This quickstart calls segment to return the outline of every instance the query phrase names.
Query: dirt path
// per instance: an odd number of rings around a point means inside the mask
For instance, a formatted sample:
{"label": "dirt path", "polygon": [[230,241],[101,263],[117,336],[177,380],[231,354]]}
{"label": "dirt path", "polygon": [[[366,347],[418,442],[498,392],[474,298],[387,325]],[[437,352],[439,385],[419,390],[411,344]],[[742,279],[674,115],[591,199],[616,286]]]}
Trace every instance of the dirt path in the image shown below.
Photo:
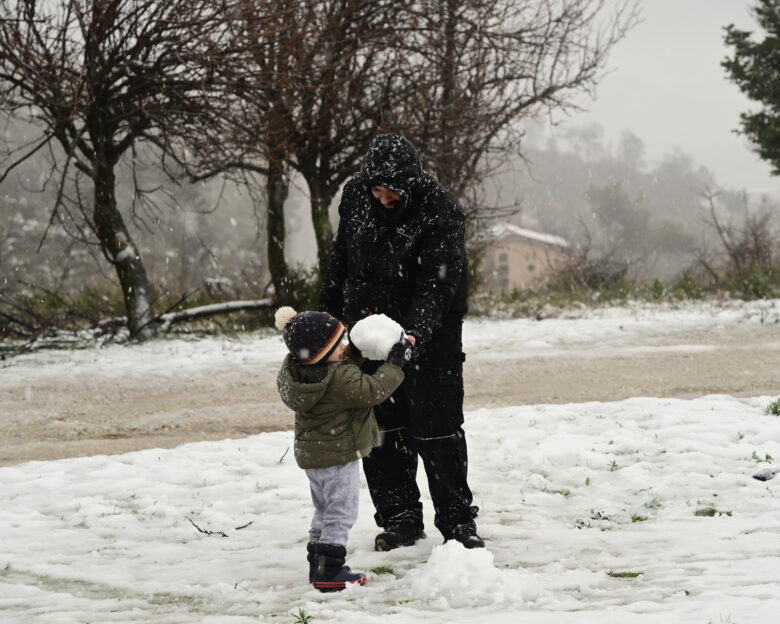
{"label": "dirt path", "polygon": [[[129,376],[117,379],[45,378],[14,387],[0,387],[0,465],[96,454],[113,454],[149,448],[170,448],[187,442],[244,437],[255,433],[291,428],[292,416],[280,403],[275,390],[275,365],[164,378]],[[780,395],[780,326],[762,325],[737,334],[697,332],[654,338],[630,349],[623,345],[584,345],[553,356],[518,359],[490,359],[477,354],[466,361],[466,406],[468,410],[485,406],[618,400],[634,396],[660,396],[685,398],[718,393],[740,396]]]}

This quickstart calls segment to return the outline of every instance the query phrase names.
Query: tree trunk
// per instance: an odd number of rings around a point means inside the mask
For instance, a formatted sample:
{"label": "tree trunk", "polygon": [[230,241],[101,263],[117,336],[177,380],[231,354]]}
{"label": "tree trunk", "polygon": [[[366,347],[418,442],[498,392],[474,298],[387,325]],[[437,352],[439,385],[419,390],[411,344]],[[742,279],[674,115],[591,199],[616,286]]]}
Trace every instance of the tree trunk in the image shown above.
{"label": "tree trunk", "polygon": [[294,295],[291,288],[289,270],[285,256],[285,233],[284,204],[289,192],[289,183],[285,172],[282,166],[269,163],[271,170],[266,178],[266,185],[268,206],[267,213],[267,249],[269,270],[275,290],[277,302],[281,304],[289,305],[294,303],[293,299]]}
{"label": "tree trunk", "polygon": [[153,337],[157,331],[153,321],[155,316],[151,301],[147,276],[142,260],[122,217],[117,207],[115,193],[115,175],[113,167],[108,160],[99,156],[94,159],[94,221],[97,235],[104,253],[114,266],[122,289],[131,339],[143,340]]}
{"label": "tree trunk", "polygon": [[441,115],[439,125],[438,158],[438,174],[440,182],[448,189],[452,189],[455,185],[455,150],[453,133],[457,131],[460,114],[456,112],[456,64],[455,53],[457,26],[457,0],[447,0],[441,4],[444,38],[444,55],[441,71]]}
{"label": "tree trunk", "polygon": [[333,241],[333,232],[330,222],[329,209],[334,193],[330,191],[327,185],[321,183],[315,175],[305,176],[310,193],[311,201],[311,214],[318,254],[318,267],[317,272],[319,283],[321,284],[325,274]]}

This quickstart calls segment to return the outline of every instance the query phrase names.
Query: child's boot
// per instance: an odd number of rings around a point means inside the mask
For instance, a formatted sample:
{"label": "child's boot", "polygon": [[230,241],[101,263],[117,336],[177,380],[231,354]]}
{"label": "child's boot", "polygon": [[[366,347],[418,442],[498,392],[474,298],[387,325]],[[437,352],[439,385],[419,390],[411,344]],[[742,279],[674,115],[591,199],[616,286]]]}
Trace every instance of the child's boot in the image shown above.
{"label": "child's boot", "polygon": [[309,570],[308,579],[310,584],[314,582],[315,571],[317,566],[316,559],[315,542],[307,542],[307,558],[309,566]]}
{"label": "child's boot", "polygon": [[365,574],[352,572],[349,567],[345,565],[346,551],[345,547],[331,544],[315,543],[316,563],[313,586],[318,590],[324,592],[342,591],[348,583],[356,583],[362,586],[366,581]]}

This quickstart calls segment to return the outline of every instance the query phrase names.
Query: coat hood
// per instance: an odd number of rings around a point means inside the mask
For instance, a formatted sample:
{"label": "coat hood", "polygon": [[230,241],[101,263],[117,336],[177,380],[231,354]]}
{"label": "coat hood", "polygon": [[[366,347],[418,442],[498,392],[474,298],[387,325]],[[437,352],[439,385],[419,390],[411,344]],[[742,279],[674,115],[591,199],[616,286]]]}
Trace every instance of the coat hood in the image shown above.
{"label": "coat hood", "polygon": [[287,354],[278,378],[278,387],[281,399],[289,408],[297,412],[308,412],[317,404],[325,392],[336,368],[333,365],[303,366],[295,362],[290,354]]}
{"label": "coat hood", "polygon": [[413,145],[404,136],[393,134],[383,134],[375,137],[365,156],[361,171],[366,186],[366,190],[370,195],[372,187],[381,186],[399,194],[402,199],[401,204],[397,209],[390,211],[381,207],[374,198],[374,202],[380,210],[378,214],[396,220],[407,208],[414,192],[421,182],[423,171],[418,155]]}

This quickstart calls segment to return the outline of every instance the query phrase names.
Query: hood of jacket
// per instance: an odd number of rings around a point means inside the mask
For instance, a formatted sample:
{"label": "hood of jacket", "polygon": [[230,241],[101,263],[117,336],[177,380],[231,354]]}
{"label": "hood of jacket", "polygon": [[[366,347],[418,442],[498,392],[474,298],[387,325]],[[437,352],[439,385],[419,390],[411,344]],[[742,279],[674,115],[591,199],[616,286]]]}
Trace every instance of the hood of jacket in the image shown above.
{"label": "hood of jacket", "polygon": [[330,382],[338,363],[324,365],[306,366],[296,363],[288,353],[285,359],[278,380],[278,387],[281,399],[289,408],[297,412],[308,412],[318,403],[325,392]]}
{"label": "hood of jacket", "polygon": [[[415,192],[421,184],[423,170],[415,148],[405,137],[395,134],[382,134],[374,138],[366,154],[361,170],[367,193],[371,196],[372,204],[382,218],[386,220],[397,221],[409,207]],[[390,210],[383,207],[371,193],[371,189],[377,185],[386,188],[401,196],[401,203],[397,208]]]}

